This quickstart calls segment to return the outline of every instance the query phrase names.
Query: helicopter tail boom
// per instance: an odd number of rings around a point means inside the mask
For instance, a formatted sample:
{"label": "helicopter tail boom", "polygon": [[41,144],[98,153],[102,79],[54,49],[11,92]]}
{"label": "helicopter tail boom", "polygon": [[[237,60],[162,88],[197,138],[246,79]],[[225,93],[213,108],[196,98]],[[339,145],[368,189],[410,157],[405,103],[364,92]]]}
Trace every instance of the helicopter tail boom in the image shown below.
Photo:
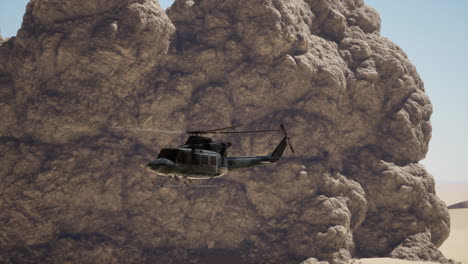
{"label": "helicopter tail boom", "polygon": [[275,162],[279,160],[279,158],[275,158],[271,156],[254,156],[248,157],[229,157],[227,158],[228,164],[228,170],[232,170],[250,167],[263,164],[267,164]]}
{"label": "helicopter tail boom", "polygon": [[228,162],[228,166],[230,170],[249,167],[257,165],[277,162],[282,156],[288,144],[290,148],[293,153],[295,152],[290,143],[289,138],[283,124],[281,124],[280,127],[284,135],[283,139],[281,141],[277,146],[273,152],[268,156],[263,156],[241,157],[227,157]]}

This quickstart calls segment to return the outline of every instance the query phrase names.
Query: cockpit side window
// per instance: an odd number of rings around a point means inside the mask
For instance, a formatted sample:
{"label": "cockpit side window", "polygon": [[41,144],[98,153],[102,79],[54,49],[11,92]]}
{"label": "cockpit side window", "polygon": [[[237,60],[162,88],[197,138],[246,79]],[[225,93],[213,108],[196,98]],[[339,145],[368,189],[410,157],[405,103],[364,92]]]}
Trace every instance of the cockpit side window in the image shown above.
{"label": "cockpit side window", "polygon": [[188,152],[180,151],[178,155],[177,162],[178,163],[182,164],[186,164],[188,161],[188,157],[189,153]]}
{"label": "cockpit side window", "polygon": [[175,162],[178,154],[179,152],[179,150],[175,149],[162,149],[157,158],[164,158],[169,160]]}

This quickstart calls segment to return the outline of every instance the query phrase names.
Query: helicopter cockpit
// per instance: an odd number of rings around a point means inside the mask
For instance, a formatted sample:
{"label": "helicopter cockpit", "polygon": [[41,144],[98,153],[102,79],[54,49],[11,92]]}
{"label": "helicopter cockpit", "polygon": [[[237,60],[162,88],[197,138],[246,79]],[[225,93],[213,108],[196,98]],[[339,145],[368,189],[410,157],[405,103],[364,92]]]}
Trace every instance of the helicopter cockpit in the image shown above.
{"label": "helicopter cockpit", "polygon": [[179,153],[179,149],[175,149],[165,148],[166,149],[162,149],[157,157],[157,159],[163,158],[169,160],[173,162],[176,162],[177,157]]}

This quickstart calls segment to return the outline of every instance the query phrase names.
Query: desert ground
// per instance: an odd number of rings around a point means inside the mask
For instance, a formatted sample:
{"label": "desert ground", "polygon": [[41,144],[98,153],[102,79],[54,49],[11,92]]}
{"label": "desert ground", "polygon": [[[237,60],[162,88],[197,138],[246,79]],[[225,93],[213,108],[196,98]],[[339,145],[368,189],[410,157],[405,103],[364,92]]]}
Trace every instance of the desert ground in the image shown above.
{"label": "desert ground", "polygon": [[[446,257],[459,261],[464,264],[468,264],[468,244],[467,240],[468,234],[468,208],[463,209],[453,209],[449,210],[451,218],[451,231],[449,237],[440,248]],[[468,200],[468,183],[462,183],[446,183],[436,184],[436,190],[438,195],[448,206],[460,202]]]}
{"label": "desert ground", "polygon": [[468,264],[468,244],[467,240],[468,234],[468,209],[452,209],[449,210],[451,218],[451,231],[449,237],[440,248],[446,257],[459,261],[464,264]]}
{"label": "desert ground", "polygon": [[[468,264],[468,244],[467,240],[468,236],[468,208],[466,209],[453,209],[449,210],[451,218],[451,231],[449,237],[440,248],[440,249],[446,257],[462,263],[463,264]],[[468,200],[468,183],[443,183],[439,184],[436,184],[436,188],[437,194],[448,206],[460,202]],[[349,264],[429,264],[434,262],[409,261],[387,258],[368,258],[364,259],[356,259],[349,262]]]}
{"label": "desert ground", "polygon": [[397,259],[385,258],[367,258],[365,259],[359,259],[348,262],[350,264],[437,264],[436,262],[432,262],[414,261],[409,261]]}

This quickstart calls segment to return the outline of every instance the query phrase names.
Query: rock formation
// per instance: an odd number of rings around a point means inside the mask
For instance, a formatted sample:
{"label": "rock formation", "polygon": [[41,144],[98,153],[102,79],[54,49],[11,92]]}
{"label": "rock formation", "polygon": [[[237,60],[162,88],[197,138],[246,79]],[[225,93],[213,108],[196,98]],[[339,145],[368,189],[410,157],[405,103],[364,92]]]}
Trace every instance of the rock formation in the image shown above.
{"label": "rock formation", "polygon": [[[426,154],[431,134],[430,118],[432,107],[415,68],[400,48],[379,34],[379,14],[360,0],[178,0],[165,13],[155,0],[33,0],[28,4],[23,24],[16,37],[0,42],[0,194],[0,263],[230,263],[299,263],[309,258],[340,264],[353,257],[390,256],[412,258],[422,252],[432,252],[438,261],[446,261],[436,249],[449,235],[449,216],[445,204],[435,196],[433,177],[418,163]],[[227,188],[203,190],[159,188],[152,182],[159,181],[144,168],[161,148],[183,143],[184,137],[116,130],[112,127],[133,127],[175,130],[216,128],[241,123],[251,129],[276,128],[281,121],[285,123],[296,149],[277,164],[231,173],[220,180]],[[275,134],[228,137],[234,143],[230,154],[245,155],[270,153],[282,136]]]}

